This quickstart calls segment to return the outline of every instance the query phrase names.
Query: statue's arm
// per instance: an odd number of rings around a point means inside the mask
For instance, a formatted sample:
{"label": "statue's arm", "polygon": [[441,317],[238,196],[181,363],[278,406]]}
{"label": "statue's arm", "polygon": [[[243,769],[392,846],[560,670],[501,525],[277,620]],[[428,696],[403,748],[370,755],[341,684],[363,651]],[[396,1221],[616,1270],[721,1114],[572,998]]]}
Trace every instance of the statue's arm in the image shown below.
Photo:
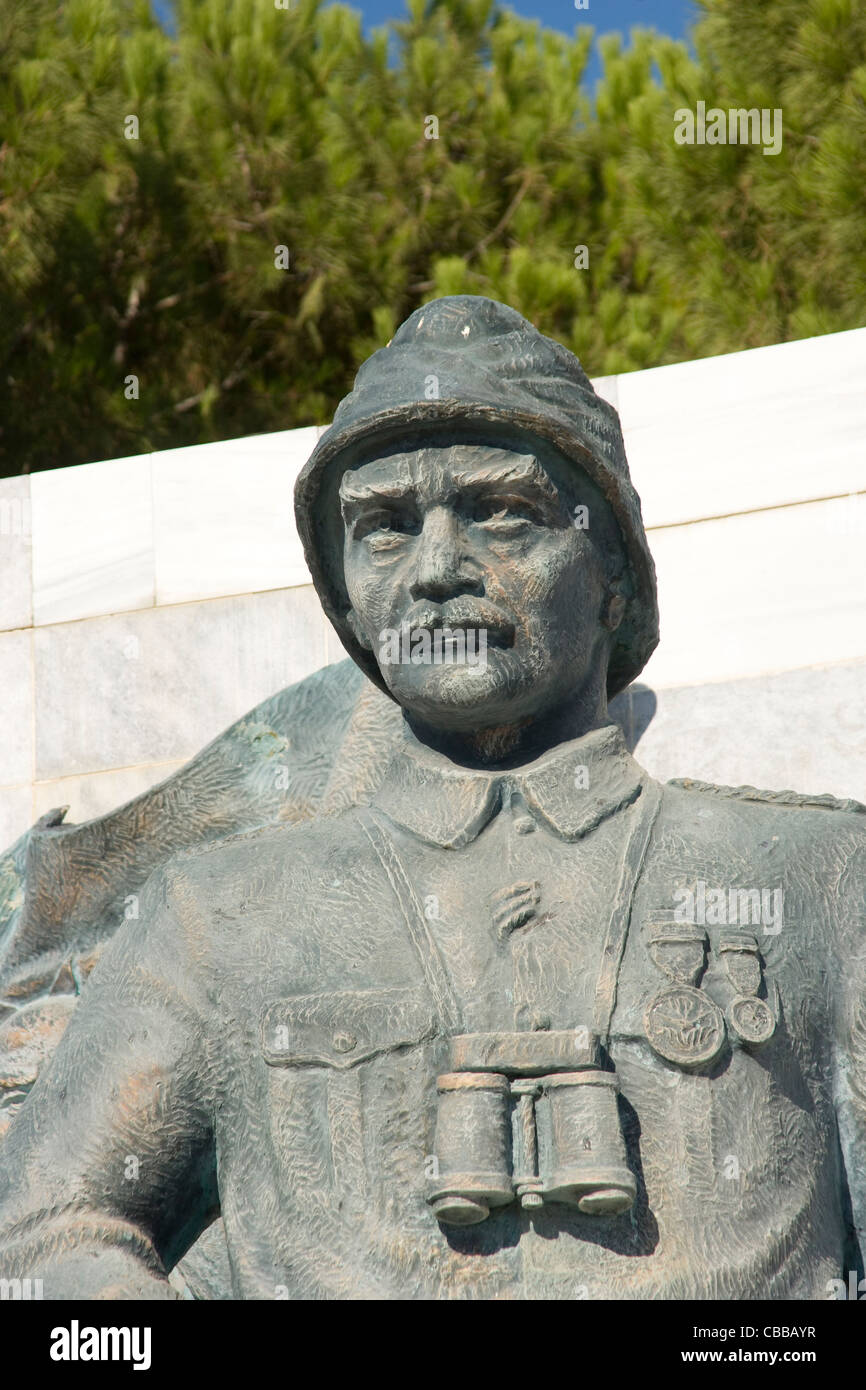
{"label": "statue's arm", "polygon": [[166,1273],[217,1214],[209,1059],[204,1014],[186,949],[183,921],[183,894],[171,865],[149,881],[142,895],[139,922],[129,922],[112,942],[84,990],[81,1001],[52,1060],[14,1121],[0,1154],[0,1277],[42,1279],[44,1298],[175,1297]]}

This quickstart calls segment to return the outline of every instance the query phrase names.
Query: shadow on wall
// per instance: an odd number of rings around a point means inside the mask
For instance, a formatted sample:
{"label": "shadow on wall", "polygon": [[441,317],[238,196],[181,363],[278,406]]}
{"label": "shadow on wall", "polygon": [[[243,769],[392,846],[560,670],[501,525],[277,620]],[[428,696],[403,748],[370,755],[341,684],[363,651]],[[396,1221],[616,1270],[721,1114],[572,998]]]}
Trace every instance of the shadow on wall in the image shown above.
{"label": "shadow on wall", "polygon": [[637,745],[656,713],[657,707],[656,693],[649,687],[637,682],[631,685],[612,700],[609,705],[610,716],[622,729],[629,751],[633,754]]}

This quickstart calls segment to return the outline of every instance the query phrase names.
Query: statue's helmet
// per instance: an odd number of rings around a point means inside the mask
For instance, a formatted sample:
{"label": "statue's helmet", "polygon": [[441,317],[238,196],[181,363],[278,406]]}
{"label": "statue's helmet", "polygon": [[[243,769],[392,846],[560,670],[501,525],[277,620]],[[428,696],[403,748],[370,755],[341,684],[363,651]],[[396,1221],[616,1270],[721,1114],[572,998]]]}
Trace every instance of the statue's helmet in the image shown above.
{"label": "statue's helmet", "polygon": [[358,642],[347,621],[349,601],[343,574],[343,530],[338,491],[344,471],[385,452],[462,438],[482,439],[523,451],[542,440],[593,482],[606,500],[621,533],[628,571],[625,614],[613,638],[608,670],[608,695],[614,696],[638,676],[659,641],[655,571],[641,516],[640,500],[631,483],[619,419],[614,408],[598,396],[574,353],[543,335],[514,309],[484,297],[455,296],[434,300],[412,313],[385,348],[374,353],[359,369],[352,392],[344,398],[298,478],[295,491],[297,525],[312,578],[325,611],[350,655],[376,685],[388,693],[374,656]]}

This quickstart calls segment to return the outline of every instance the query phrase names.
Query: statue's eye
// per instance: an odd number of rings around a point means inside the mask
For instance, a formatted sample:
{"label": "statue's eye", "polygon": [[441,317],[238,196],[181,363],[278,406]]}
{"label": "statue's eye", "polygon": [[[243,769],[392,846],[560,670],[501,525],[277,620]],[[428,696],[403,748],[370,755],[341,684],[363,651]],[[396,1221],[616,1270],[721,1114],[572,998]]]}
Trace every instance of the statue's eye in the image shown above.
{"label": "statue's eye", "polygon": [[368,537],[372,540],[411,534],[418,530],[418,519],[410,513],[388,508],[367,514],[360,523],[356,533],[360,537]]}
{"label": "statue's eye", "polygon": [[493,529],[503,531],[516,530],[538,519],[535,509],[524,498],[493,496],[477,499],[473,505],[472,516],[473,521],[488,525]]}

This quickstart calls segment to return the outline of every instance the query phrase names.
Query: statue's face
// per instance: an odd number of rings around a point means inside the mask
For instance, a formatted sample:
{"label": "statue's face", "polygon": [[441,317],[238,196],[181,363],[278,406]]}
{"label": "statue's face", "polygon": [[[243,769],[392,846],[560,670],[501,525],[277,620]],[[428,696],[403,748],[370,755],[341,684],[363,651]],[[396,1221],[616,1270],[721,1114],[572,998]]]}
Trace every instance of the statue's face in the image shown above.
{"label": "statue's face", "polygon": [[[605,681],[609,638],[609,599],[590,510],[588,529],[582,525],[580,481],[563,461],[486,445],[455,445],[388,454],[344,474],[340,491],[345,528],[344,573],[351,606],[349,620],[360,643],[376,655],[384,679],[395,699],[414,715],[439,728],[468,731],[506,726],[552,711],[594,676]],[[439,636],[437,661],[436,630],[445,628],[456,636],[444,644]]]}

